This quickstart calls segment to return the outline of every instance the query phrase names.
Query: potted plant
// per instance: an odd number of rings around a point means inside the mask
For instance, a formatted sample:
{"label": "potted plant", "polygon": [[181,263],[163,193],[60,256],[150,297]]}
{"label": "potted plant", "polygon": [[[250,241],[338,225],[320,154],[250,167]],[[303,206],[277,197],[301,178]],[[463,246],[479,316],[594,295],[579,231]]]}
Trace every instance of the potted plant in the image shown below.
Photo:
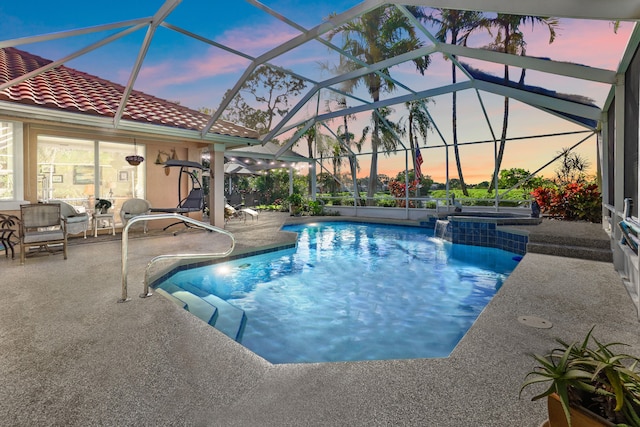
{"label": "potted plant", "polygon": [[111,208],[112,204],[109,200],[103,199],[97,199],[96,203],[95,204],[95,208],[96,212],[103,214],[106,214],[109,208]]}
{"label": "potted plant", "polygon": [[545,356],[531,355],[538,365],[528,374],[520,392],[532,384],[551,383],[545,391],[533,397],[532,401],[548,397],[549,420],[548,427],[569,426],[640,426],[640,377],[637,367],[640,358],[628,354],[615,352],[614,347],[625,345],[620,343],[603,344],[592,336],[593,327],[583,341],[569,344],[559,339],[555,339],[560,345]]}
{"label": "potted plant", "polygon": [[294,193],[288,196],[287,201],[289,202],[290,214],[294,216],[299,216],[302,211],[302,206],[304,199],[302,195],[298,193]]}

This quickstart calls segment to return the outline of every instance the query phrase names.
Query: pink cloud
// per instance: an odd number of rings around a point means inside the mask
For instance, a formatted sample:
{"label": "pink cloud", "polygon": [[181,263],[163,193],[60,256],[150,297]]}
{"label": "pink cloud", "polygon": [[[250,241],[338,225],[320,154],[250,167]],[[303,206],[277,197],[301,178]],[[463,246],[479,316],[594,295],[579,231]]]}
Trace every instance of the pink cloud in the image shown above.
{"label": "pink cloud", "polygon": [[240,27],[225,32],[219,41],[220,43],[253,56],[257,56],[301,34],[293,30],[279,25],[271,26],[263,26],[257,25],[250,28]]}
{"label": "pink cloud", "polygon": [[562,20],[555,40],[552,44],[548,44],[548,32],[540,26],[536,26],[532,32],[530,26],[523,28],[527,42],[527,55],[549,57],[554,60],[572,62],[597,67],[615,70],[617,67],[632,30],[632,26],[623,22],[617,33],[614,33],[612,22],[600,21],[572,20]]}
{"label": "pink cloud", "polygon": [[193,59],[184,64],[186,69],[191,70],[191,74],[195,74],[196,78],[210,77],[237,72],[246,68],[249,64],[249,60],[226,52],[218,53],[209,54],[203,58]]}
{"label": "pink cloud", "polygon": [[[168,86],[192,83],[205,78],[211,78],[223,75],[243,72],[249,64],[249,60],[243,57],[229,53],[215,47],[210,47],[205,55],[185,60],[173,59],[150,65],[146,62],[139,75],[140,86],[147,90],[154,90]],[[280,44],[296,36],[297,33],[290,31],[284,31],[280,28],[272,28],[263,26],[249,28],[238,28],[225,32],[218,42],[224,45],[253,56],[257,56]],[[301,62],[315,61],[307,58],[296,61]]]}

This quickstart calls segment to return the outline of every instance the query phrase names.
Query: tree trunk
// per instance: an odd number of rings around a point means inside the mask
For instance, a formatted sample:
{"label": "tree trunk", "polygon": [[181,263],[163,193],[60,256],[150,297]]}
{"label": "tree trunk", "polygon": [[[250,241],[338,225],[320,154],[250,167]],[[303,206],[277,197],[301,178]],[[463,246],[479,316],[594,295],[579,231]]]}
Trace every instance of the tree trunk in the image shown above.
{"label": "tree trunk", "polygon": [[[464,194],[467,198],[469,195],[468,190],[466,184],[464,180],[458,143],[457,132],[457,92],[454,91],[452,94],[452,119],[453,141],[454,152],[457,170],[460,182],[461,188]],[[453,83],[456,84],[455,66],[453,64]]]}
{"label": "tree trunk", "polygon": [[[360,197],[358,185],[357,180],[357,162],[355,157],[350,151],[349,156],[349,162],[351,175],[353,184],[354,202],[354,206],[360,205]],[[347,115],[343,116],[344,124],[345,146],[351,151],[351,143],[349,139],[348,122]],[[346,107],[346,101],[345,103],[345,109]]]}
{"label": "tree trunk", "polygon": [[374,196],[377,188],[377,161],[378,157],[379,135],[379,125],[377,116],[374,110],[373,115],[374,127],[371,141],[372,145],[372,153],[368,187],[367,198],[367,206],[375,206]]}

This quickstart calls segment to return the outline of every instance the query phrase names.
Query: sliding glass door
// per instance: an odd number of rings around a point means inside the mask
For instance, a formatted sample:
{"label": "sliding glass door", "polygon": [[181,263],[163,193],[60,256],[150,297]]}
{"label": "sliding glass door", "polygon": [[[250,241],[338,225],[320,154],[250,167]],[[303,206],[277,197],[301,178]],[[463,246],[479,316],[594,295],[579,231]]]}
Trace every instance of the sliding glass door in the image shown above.
{"label": "sliding glass door", "polygon": [[[138,166],[130,166],[124,158],[134,152],[134,144],[116,143],[103,141],[75,139],[40,135],[38,139],[38,197],[40,201],[57,200],[64,200],[84,210],[92,210],[97,199],[108,199],[113,205],[113,211],[117,220],[119,216],[119,208],[125,200],[132,198],[145,198],[145,162]],[[138,154],[145,156],[145,147],[138,144],[136,148]]]}

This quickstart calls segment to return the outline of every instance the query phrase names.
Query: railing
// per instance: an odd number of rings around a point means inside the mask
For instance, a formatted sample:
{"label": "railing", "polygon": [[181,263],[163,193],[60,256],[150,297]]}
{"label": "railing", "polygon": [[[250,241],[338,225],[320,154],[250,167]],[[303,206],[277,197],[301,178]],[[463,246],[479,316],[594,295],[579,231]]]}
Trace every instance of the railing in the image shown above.
{"label": "railing", "polygon": [[139,297],[144,298],[152,295],[149,291],[149,272],[151,265],[158,261],[169,259],[183,259],[198,260],[220,258],[227,256],[232,253],[235,246],[235,240],[232,234],[225,230],[180,214],[172,213],[164,214],[142,215],[133,218],[128,221],[122,232],[122,297],[117,302],[125,302],[129,300],[127,296],[128,255],[128,232],[131,225],[141,221],[149,221],[171,219],[175,219],[192,224],[210,231],[214,231],[229,236],[231,240],[231,246],[226,252],[196,254],[171,254],[156,256],[148,263],[145,269],[143,293]]}

